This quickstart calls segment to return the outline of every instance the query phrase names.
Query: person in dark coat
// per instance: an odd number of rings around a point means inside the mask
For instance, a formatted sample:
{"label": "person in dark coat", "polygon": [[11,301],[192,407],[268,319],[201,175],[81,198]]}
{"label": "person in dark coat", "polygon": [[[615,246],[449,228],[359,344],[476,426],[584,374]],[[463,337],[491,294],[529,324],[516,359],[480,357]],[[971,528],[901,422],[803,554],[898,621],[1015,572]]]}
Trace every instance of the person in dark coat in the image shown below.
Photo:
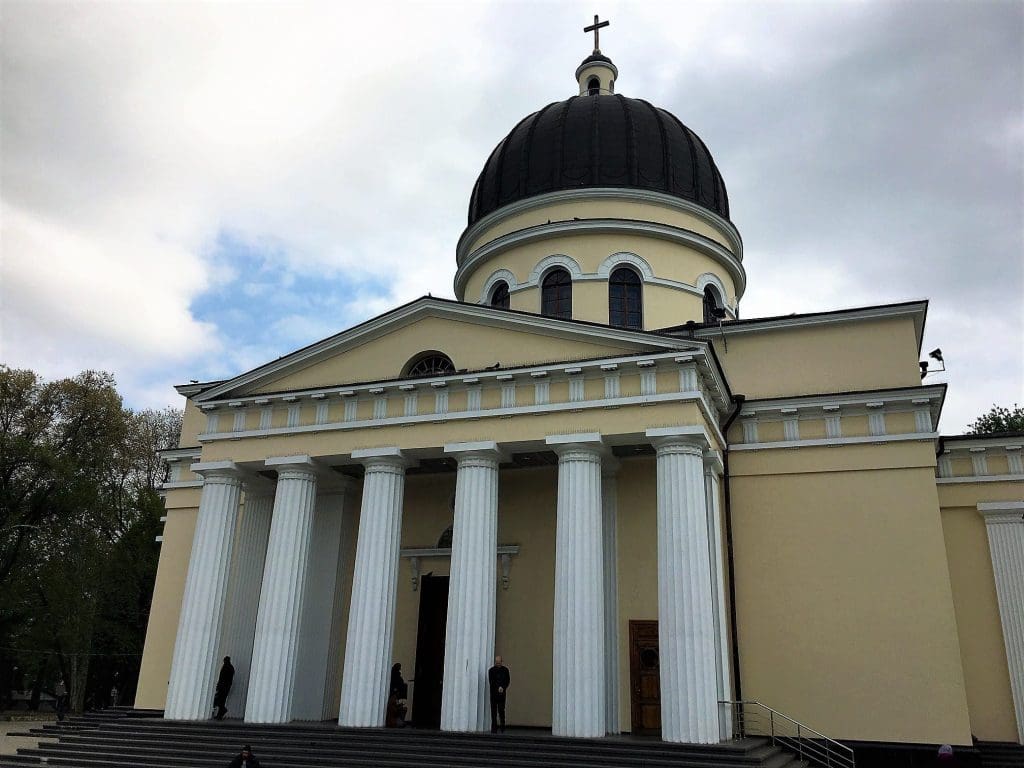
{"label": "person in dark coat", "polygon": [[500,730],[503,734],[505,728],[505,710],[507,690],[510,683],[510,674],[508,668],[503,663],[502,656],[496,656],[495,665],[488,670],[488,680],[490,696],[491,714],[491,733],[498,733],[500,719]]}
{"label": "person in dark coat", "polygon": [[401,676],[401,663],[395,663],[392,667],[386,711],[385,727],[401,727],[405,725],[405,716],[408,710],[404,702],[408,695],[408,685]]}
{"label": "person in dark coat", "polygon": [[233,759],[227,768],[260,768],[260,761],[253,755],[250,745],[245,745],[237,756]]}
{"label": "person in dark coat", "polygon": [[227,712],[226,704],[226,700],[229,694],[233,680],[234,673],[234,669],[229,656],[225,656],[219,675],[215,691],[214,706],[217,711],[214,716],[216,720],[222,720]]}

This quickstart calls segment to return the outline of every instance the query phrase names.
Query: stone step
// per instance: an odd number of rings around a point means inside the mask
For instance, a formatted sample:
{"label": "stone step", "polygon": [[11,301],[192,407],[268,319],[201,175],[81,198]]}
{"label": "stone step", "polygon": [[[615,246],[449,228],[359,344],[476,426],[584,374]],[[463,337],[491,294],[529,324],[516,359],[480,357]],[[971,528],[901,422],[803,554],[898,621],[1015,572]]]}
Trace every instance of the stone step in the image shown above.
{"label": "stone step", "polygon": [[158,713],[118,709],[105,716],[82,717],[45,733],[58,740],[19,750],[17,755],[0,756],[0,768],[20,768],[37,765],[95,768],[223,768],[245,743],[252,744],[259,759],[275,768],[515,768],[807,768],[807,764],[764,739],[751,738],[717,745],[668,744],[654,739],[612,737],[601,739],[570,739],[530,730],[516,730],[503,734],[464,734],[412,729],[349,729],[330,723],[299,723],[283,725],[260,725],[234,721],[179,722],[163,720]]}

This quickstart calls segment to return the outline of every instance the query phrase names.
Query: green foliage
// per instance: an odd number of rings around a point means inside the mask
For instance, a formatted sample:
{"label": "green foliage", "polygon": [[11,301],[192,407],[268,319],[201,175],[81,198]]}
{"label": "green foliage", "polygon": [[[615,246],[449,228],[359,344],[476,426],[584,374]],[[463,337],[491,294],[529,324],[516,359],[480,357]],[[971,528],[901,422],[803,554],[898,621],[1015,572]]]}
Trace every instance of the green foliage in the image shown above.
{"label": "green foliage", "polygon": [[81,710],[88,697],[103,703],[114,679],[122,691],[132,688],[137,675],[159,549],[154,539],[159,532],[162,504],[155,490],[166,478],[167,468],[156,451],[176,444],[182,414],[174,409],[134,412],[123,407],[110,374],[87,372],[68,379],[44,383],[35,373],[0,367],[0,700],[8,692],[4,679],[17,667],[16,687],[50,688],[59,673],[69,685],[73,708]]}
{"label": "green foliage", "polygon": [[991,434],[1009,432],[1024,432],[1024,407],[1019,406],[1015,403],[1012,408],[994,405],[988,412],[980,416],[968,426],[968,434]]}

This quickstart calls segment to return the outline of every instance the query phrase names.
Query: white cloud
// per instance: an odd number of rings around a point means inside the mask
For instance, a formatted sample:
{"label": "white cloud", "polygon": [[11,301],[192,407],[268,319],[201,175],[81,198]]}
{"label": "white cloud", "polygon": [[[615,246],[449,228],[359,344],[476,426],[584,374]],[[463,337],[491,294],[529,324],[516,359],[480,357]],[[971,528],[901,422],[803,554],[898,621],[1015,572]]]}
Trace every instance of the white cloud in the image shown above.
{"label": "white cloud", "polygon": [[[490,150],[523,115],[573,92],[572,71],[589,49],[580,29],[594,11],[577,3],[482,4],[190,3],[7,3],[2,34],[3,360],[54,376],[93,366],[114,371],[131,401],[141,405],[172,400],[171,382],[226,375],[252,367],[321,332],[333,332],[427,292],[451,297],[455,248],[473,181]],[[1006,317],[1005,306],[1021,292],[1020,182],[1007,181],[1022,164],[1021,46],[998,16],[1021,13],[1012,6],[945,5],[923,20],[914,8],[877,3],[781,4],[700,3],[688,5],[685,24],[675,4],[610,5],[611,26],[601,41],[621,69],[620,90],[665,105],[704,136],[722,168],[746,244],[750,286],[742,308],[746,317],[932,295],[929,336],[945,348],[964,344],[954,385],[992,394],[951,394],[946,423],[955,429],[982,399],[1011,400],[1020,389],[1021,316]],[[274,349],[239,335],[227,310],[215,326],[196,318],[196,301],[205,295],[280,310]],[[290,303],[310,278],[338,288],[338,305],[314,307],[306,317]],[[963,330],[964,316],[1000,333],[1011,354],[986,356]],[[263,263],[223,260],[218,245],[225,235],[259,253]],[[988,285],[998,298],[978,304]],[[959,253],[976,249],[968,268]]]}

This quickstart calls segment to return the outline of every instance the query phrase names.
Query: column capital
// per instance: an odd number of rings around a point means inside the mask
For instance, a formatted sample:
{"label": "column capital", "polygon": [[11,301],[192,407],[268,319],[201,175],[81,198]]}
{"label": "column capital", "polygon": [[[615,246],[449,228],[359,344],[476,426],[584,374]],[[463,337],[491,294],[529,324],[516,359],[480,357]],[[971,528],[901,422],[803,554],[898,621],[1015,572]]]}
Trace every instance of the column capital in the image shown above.
{"label": "column capital", "polygon": [[977,505],[979,513],[984,517],[986,525],[1003,524],[1024,524],[1024,501],[1005,501],[1003,502],[984,502]]}
{"label": "column capital", "polygon": [[443,453],[453,455],[460,464],[464,461],[474,459],[481,459],[498,462],[507,461],[507,456],[495,441],[476,441],[474,442],[452,443],[443,445]]}
{"label": "column capital", "polygon": [[190,471],[203,477],[205,482],[216,480],[222,481],[231,480],[238,482],[243,478],[244,472],[236,463],[230,460],[222,460],[218,461],[197,462],[190,465]]}
{"label": "column capital", "polygon": [[308,476],[313,479],[321,472],[321,466],[308,455],[290,455],[292,456],[273,457],[266,459],[265,465],[268,469],[277,470],[279,479],[286,475],[297,477]]}
{"label": "column capital", "polygon": [[575,433],[573,434],[553,435],[545,437],[545,443],[562,459],[600,459],[606,450],[600,433]]}
{"label": "column capital", "polygon": [[402,471],[412,463],[397,446],[386,446],[384,447],[357,449],[352,451],[351,457],[359,462],[367,469],[379,469],[397,471]]}
{"label": "column capital", "polygon": [[714,475],[720,477],[724,474],[724,465],[720,451],[706,451],[704,454],[704,470],[706,475]]}
{"label": "column capital", "polygon": [[680,426],[664,427],[646,429],[645,434],[659,454],[669,451],[703,456],[705,449],[711,448],[707,433],[703,426],[693,425]]}

